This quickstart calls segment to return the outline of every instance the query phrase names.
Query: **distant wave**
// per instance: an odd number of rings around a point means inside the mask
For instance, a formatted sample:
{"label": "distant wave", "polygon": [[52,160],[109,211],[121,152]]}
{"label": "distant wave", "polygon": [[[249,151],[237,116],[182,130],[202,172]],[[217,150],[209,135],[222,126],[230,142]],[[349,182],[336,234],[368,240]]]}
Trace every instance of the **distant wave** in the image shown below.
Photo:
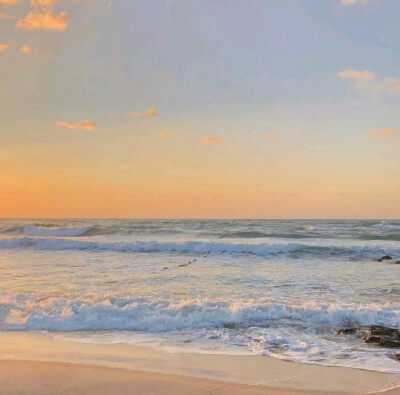
{"label": "distant wave", "polygon": [[24,223],[20,221],[9,221],[0,222],[0,235],[19,235],[48,237],[107,236],[143,236],[154,237],[165,236],[198,239],[241,239],[245,242],[251,239],[286,239],[290,240],[313,239],[389,240],[398,241],[400,237],[400,221],[396,220],[376,221],[337,221],[333,222],[327,221],[284,221],[280,222],[272,221],[257,222],[235,221],[185,221],[99,220],[51,220],[39,222],[28,221]]}
{"label": "distant wave", "polygon": [[237,231],[235,232],[225,233],[219,236],[220,239],[229,238],[241,238],[245,239],[260,238],[289,238],[298,239],[311,238],[312,236],[306,234],[296,233],[271,233],[255,231]]}
{"label": "distant wave", "polygon": [[24,226],[22,225],[18,226],[18,225],[14,226],[6,227],[0,229],[0,233],[23,233],[24,229]]}
{"label": "distant wave", "polygon": [[89,231],[93,227],[91,226],[69,227],[52,227],[36,226],[32,226],[26,225],[24,228],[24,234],[28,236],[37,236],[70,237],[74,237],[83,235]]}
{"label": "distant wave", "polygon": [[[290,305],[261,303],[212,301],[206,300],[190,300],[172,301],[160,299],[136,298],[105,298],[91,301],[76,299],[71,300],[50,298],[34,301],[30,296],[18,295],[5,303],[2,299],[2,313],[0,319],[0,330],[56,330],[67,331],[90,330],[123,330],[156,332],[188,329],[217,328],[228,326],[236,328],[267,327],[275,321],[288,320],[310,324],[320,324],[337,326],[366,325],[373,324],[400,327],[400,306],[391,306],[373,305],[362,307],[356,305],[326,304],[317,305],[309,304],[296,306]],[[20,323],[16,317],[21,317]]]}
{"label": "distant wave", "polygon": [[372,228],[379,230],[386,231],[391,231],[396,230],[400,231],[400,222],[390,222],[388,223],[384,221],[383,223],[373,225]]}
{"label": "distant wave", "polygon": [[90,241],[73,239],[53,238],[18,237],[14,238],[0,239],[0,248],[4,249],[27,248],[32,248],[40,250],[80,250],[134,252],[165,252],[204,253],[246,253],[258,255],[277,254],[296,250],[302,246],[298,244],[256,244],[234,243],[211,242],[195,241],[173,242],[145,241],[118,242],[96,241]]}
{"label": "distant wave", "polygon": [[347,226],[329,225],[305,225],[304,224],[303,229],[310,232],[338,232],[347,231],[351,230],[351,227]]}
{"label": "distant wave", "polygon": [[30,248],[40,250],[76,250],[128,252],[141,252],[145,253],[156,252],[193,254],[248,254],[262,256],[285,254],[291,257],[296,258],[307,256],[319,258],[328,257],[332,258],[337,257],[352,259],[364,259],[378,257],[382,254],[400,255],[400,244],[350,244],[346,243],[340,244],[323,243],[323,240],[317,244],[295,243],[245,243],[202,241],[125,241],[89,240],[85,238],[30,237],[0,238],[0,249],[11,249]]}
{"label": "distant wave", "polygon": [[362,234],[358,235],[358,237],[356,238],[363,240],[368,240],[375,241],[373,240],[393,241],[400,241],[400,232],[396,233],[391,233],[382,235]]}

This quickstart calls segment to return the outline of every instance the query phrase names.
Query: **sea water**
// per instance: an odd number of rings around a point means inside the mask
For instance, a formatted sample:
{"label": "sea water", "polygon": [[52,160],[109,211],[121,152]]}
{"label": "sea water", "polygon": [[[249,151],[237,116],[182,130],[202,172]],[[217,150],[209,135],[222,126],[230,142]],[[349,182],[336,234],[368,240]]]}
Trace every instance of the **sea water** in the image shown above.
{"label": "sea water", "polygon": [[296,362],[359,368],[385,372],[400,373],[400,363],[389,357],[395,351],[365,343],[359,337],[338,335],[339,328],[376,324],[400,328],[400,265],[373,261],[386,253],[400,260],[400,221],[317,220],[0,220],[0,331],[45,331],[72,341],[103,343],[126,343],[145,344],[170,352],[220,353],[239,354],[253,353]]}

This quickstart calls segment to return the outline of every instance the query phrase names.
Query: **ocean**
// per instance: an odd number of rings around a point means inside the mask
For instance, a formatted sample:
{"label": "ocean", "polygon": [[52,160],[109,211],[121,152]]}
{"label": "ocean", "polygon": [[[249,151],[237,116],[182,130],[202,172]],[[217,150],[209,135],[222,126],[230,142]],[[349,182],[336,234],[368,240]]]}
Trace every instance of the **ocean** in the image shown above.
{"label": "ocean", "polygon": [[[400,261],[400,220],[90,220],[0,220],[0,331],[42,331],[74,342],[143,344],[171,353],[255,354],[301,363],[358,368],[400,374],[400,362],[391,359],[392,350],[369,344],[356,336],[337,335],[340,328],[368,325],[381,325],[400,328],[400,265],[391,264],[396,259]],[[373,261],[386,253],[395,259],[382,262]]]}

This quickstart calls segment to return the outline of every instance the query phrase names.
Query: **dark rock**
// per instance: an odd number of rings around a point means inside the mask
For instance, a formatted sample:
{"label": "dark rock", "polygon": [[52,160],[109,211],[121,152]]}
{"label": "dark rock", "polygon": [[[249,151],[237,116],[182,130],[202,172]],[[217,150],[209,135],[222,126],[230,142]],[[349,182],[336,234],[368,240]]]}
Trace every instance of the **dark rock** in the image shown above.
{"label": "dark rock", "polygon": [[233,323],[224,323],[223,326],[224,328],[229,329],[235,329],[236,327],[237,326]]}
{"label": "dark rock", "polygon": [[400,340],[400,330],[398,329],[388,327],[378,326],[371,326],[370,328],[370,332],[372,335],[385,336],[396,340]]}
{"label": "dark rock", "polygon": [[399,340],[395,340],[390,338],[385,338],[381,340],[379,344],[384,347],[389,348],[400,348],[400,342]]}
{"label": "dark rock", "polygon": [[344,328],[340,329],[337,333],[339,335],[347,335],[356,333],[359,329],[360,328]]}
{"label": "dark rock", "polygon": [[374,336],[370,334],[368,334],[368,335],[364,337],[366,343],[379,343],[380,345],[381,341],[381,337],[377,336]]}
{"label": "dark rock", "polygon": [[382,261],[385,260],[392,260],[392,257],[388,255],[386,255],[380,258]]}
{"label": "dark rock", "polygon": [[393,328],[375,325],[370,327],[370,331],[371,335],[384,336],[392,337],[397,330]]}
{"label": "dark rock", "polygon": [[397,361],[400,361],[400,354],[393,354],[392,356],[392,360],[393,359]]}
{"label": "dark rock", "polygon": [[381,262],[386,260],[390,260],[394,259],[390,256],[388,255],[384,255],[386,256],[382,256],[381,258],[374,259],[374,261],[379,262]]}
{"label": "dark rock", "polygon": [[398,261],[392,262],[395,264],[400,264],[400,260],[396,260]]}
{"label": "dark rock", "polygon": [[391,348],[400,348],[400,329],[376,325],[371,326],[367,326],[351,328],[344,328],[340,329],[337,333],[339,335],[348,335],[355,334],[359,337],[364,339],[366,343],[376,344],[382,347]]}

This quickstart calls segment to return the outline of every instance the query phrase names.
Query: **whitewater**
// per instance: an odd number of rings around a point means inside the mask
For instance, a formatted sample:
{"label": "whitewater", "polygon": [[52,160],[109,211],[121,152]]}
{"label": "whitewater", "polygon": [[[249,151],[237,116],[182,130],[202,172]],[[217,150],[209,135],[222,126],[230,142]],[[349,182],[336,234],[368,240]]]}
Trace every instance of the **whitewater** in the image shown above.
{"label": "whitewater", "polygon": [[170,352],[223,353],[252,353],[302,363],[359,368],[400,374],[400,363],[389,358],[392,350],[365,343],[354,337],[337,335],[340,328],[368,325],[381,325],[400,328],[400,265],[373,260],[387,254],[400,261],[400,220],[371,221],[225,220],[0,220],[0,331],[41,331],[73,341],[103,343],[141,343]]}

